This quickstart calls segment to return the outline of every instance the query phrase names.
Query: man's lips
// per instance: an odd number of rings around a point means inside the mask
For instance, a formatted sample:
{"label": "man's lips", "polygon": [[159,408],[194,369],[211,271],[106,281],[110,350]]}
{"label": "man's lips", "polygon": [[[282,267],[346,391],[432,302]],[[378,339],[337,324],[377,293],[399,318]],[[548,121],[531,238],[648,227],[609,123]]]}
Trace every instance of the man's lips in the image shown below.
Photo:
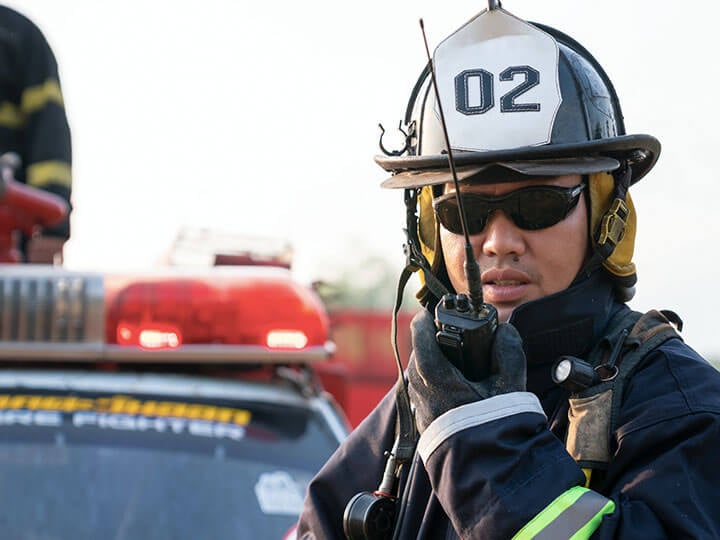
{"label": "man's lips", "polygon": [[510,268],[501,269],[494,268],[483,272],[481,278],[483,289],[483,293],[485,301],[498,304],[509,303],[515,303],[521,300],[525,297],[530,281],[529,276],[524,272]]}

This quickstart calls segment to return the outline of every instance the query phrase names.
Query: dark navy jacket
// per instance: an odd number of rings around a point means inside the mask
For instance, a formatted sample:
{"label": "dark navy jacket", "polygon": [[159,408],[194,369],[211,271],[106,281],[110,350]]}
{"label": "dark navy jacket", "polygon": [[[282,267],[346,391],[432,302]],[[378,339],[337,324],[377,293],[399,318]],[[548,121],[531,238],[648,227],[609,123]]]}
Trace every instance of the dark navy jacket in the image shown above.
{"label": "dark navy jacket", "polygon": [[[430,455],[416,455],[411,467],[406,466],[402,492],[406,502],[398,539],[512,538],[554,501],[575,486],[584,485],[584,475],[564,446],[567,429],[568,393],[551,381],[550,366],[560,353],[579,355],[586,352],[601,338],[609,317],[628,307],[614,302],[604,280],[595,278],[557,295],[518,308],[511,319],[524,337],[528,366],[528,392],[502,395],[498,398],[539,403],[540,407],[461,429],[433,445]],[[615,504],[613,510],[591,529],[592,538],[684,538],[720,538],[720,373],[681,340],[674,337],[646,355],[627,384],[625,394],[610,441],[612,456],[605,478],[592,489]],[[386,463],[384,453],[391,449],[395,436],[395,396],[391,391],[343,443],[310,484],[298,529],[298,538],[343,539],[343,513],[349,500],[358,492],[377,490]]]}

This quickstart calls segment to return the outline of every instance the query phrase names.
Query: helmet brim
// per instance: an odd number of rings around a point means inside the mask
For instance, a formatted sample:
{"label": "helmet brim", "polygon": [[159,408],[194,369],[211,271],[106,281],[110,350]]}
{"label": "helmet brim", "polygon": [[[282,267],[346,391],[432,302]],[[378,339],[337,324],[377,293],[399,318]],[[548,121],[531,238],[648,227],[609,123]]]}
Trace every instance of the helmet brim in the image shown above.
{"label": "helmet brim", "polygon": [[[480,152],[454,151],[453,156],[459,182],[473,177],[473,181],[483,182],[482,172],[496,166],[527,176],[557,176],[571,174],[590,174],[600,172],[611,172],[620,167],[621,162],[628,161],[632,168],[632,183],[637,182],[653,167],[659,157],[661,146],[655,137],[643,134],[634,134],[584,142]],[[380,185],[385,188],[411,188],[441,184],[453,181],[446,154],[413,156],[376,156],[375,160],[383,169],[395,173]],[[491,175],[484,181],[497,182],[497,175]]]}

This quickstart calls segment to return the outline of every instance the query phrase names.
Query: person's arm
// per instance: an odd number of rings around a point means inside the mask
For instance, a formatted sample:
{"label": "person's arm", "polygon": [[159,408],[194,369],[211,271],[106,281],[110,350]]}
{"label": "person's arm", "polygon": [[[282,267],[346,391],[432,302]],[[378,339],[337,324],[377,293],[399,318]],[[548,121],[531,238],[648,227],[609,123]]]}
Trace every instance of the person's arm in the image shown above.
{"label": "person's arm", "polygon": [[[23,57],[21,64],[23,68],[20,109],[25,122],[23,164],[26,184],[60,195],[70,205],[72,183],[71,162],[71,137],[61,89],[56,58],[41,31],[33,24],[29,24],[22,36],[20,53]],[[26,247],[27,262],[50,262],[62,256],[62,246],[70,235],[70,214],[64,220],[55,226],[44,229],[36,236],[28,240]]]}
{"label": "person's arm", "polygon": [[455,407],[435,419],[422,434],[418,448],[435,493],[461,538],[574,538],[632,539],[637,538],[716,538],[720,536],[720,473],[715,462],[720,443],[720,386],[717,373],[677,340],[663,350],[676,349],[672,356],[660,351],[651,354],[633,379],[621,412],[614,453],[605,483],[595,491],[585,487],[583,473],[564,448],[564,444],[548,430],[542,410],[531,393],[515,392],[500,394]]}
{"label": "person's arm", "polygon": [[[408,387],[420,436],[417,448],[434,493],[460,538],[511,538],[519,532],[518,538],[531,538],[539,533],[548,538],[563,538],[550,523],[566,531],[578,523],[584,526],[598,515],[612,510],[612,502],[583,488],[584,475],[562,444],[547,427],[547,420],[538,398],[526,390],[526,361],[520,336],[511,324],[500,324],[496,332],[490,357],[476,359],[490,367],[490,375],[481,381],[470,381],[445,358],[435,339],[436,330],[432,315],[423,309],[413,320],[411,327],[413,351],[407,371]],[[592,505],[584,504],[590,497]]]}

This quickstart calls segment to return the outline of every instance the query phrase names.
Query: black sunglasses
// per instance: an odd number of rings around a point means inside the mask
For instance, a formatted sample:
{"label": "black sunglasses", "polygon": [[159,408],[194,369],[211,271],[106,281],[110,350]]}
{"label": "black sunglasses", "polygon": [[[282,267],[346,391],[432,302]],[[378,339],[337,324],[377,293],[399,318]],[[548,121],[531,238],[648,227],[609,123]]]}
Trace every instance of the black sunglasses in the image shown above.
{"label": "black sunglasses", "polygon": [[[471,192],[460,192],[467,220],[468,235],[478,234],[484,229],[492,213],[496,210],[501,210],[520,228],[526,230],[538,230],[557,224],[567,216],[577,204],[586,184],[580,184],[573,187],[543,186],[531,186],[515,190],[507,194],[495,197]],[[453,191],[433,200],[433,207],[440,223],[449,231],[456,234],[463,233],[456,195]]]}

